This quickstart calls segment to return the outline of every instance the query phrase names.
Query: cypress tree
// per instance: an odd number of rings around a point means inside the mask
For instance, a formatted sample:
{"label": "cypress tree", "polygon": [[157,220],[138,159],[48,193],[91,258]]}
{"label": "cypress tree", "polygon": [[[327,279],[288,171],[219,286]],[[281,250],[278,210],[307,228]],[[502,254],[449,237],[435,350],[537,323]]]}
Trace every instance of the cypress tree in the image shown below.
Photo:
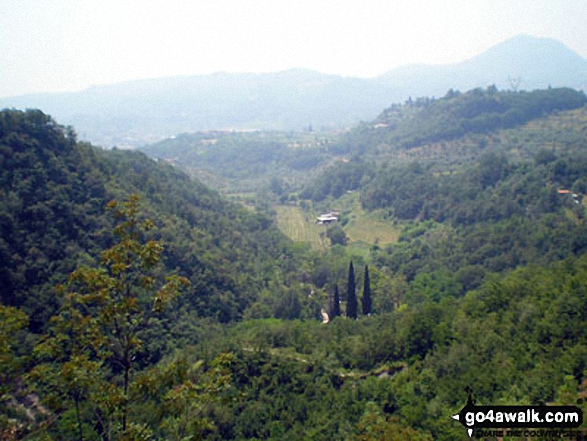
{"label": "cypress tree", "polygon": [[331,317],[329,318],[333,319],[335,317],[341,316],[340,315],[340,297],[339,293],[338,286],[339,285],[335,284],[334,293],[332,301],[331,310],[330,309]]}
{"label": "cypress tree", "polygon": [[347,317],[357,319],[357,300],[355,284],[355,279],[354,268],[351,260],[349,268],[348,282],[347,301]]}
{"label": "cypress tree", "polygon": [[364,285],[363,289],[362,306],[362,311],[364,316],[370,315],[372,306],[371,294],[370,281],[368,266],[365,264]]}

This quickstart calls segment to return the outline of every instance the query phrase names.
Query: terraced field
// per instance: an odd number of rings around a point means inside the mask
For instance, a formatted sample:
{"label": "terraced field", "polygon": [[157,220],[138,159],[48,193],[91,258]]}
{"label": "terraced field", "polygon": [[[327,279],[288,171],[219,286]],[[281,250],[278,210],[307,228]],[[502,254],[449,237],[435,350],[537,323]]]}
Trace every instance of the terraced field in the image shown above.
{"label": "terraced field", "polygon": [[[331,245],[325,234],[328,226],[315,224],[314,216],[303,211],[300,207],[286,206],[276,206],[278,226],[280,230],[295,242],[305,242],[310,244],[312,248],[317,250],[324,249]],[[365,211],[358,209],[351,215],[351,220],[344,228],[349,241],[349,245],[366,246],[377,245],[385,245],[394,243],[399,239],[400,230],[389,223],[370,218]]]}
{"label": "terraced field", "polygon": [[[281,231],[295,242],[305,242],[310,244],[313,249],[320,250],[326,248],[330,241],[325,237],[326,226],[315,224],[313,219],[300,208],[292,206],[276,206],[277,218],[278,226]],[[322,237],[320,233],[325,233]]]}
{"label": "terraced field", "polygon": [[365,216],[360,216],[348,223],[345,230],[350,242],[363,242],[372,245],[376,244],[381,245],[386,245],[394,243],[399,239],[400,231],[388,223],[371,219]]}

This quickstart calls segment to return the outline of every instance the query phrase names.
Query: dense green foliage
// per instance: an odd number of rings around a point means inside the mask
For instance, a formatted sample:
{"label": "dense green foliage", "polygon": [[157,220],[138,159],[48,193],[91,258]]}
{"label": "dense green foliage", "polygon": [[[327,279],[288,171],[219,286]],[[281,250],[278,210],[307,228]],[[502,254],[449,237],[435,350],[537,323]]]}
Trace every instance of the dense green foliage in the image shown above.
{"label": "dense green foliage", "polygon": [[586,102],[585,94],[569,88],[562,88],[524,92],[500,92],[492,85],[485,90],[477,89],[464,93],[451,90],[441,99],[420,98],[414,101],[410,99],[403,105],[394,105],[387,109],[373,122],[355,129],[342,143],[340,148],[358,152],[370,151],[383,145],[393,149],[408,148],[432,142],[446,141],[471,133],[485,133],[499,129],[518,126],[536,118],[544,116],[556,111],[575,109],[584,106]]}
{"label": "dense green foliage", "polygon": [[150,156],[167,160],[193,172],[206,184],[227,192],[241,193],[247,191],[269,190],[276,198],[296,189],[306,180],[306,176],[327,162],[330,157],[326,150],[331,141],[327,135],[311,132],[212,132],[181,134],[171,139],[167,139],[151,145],[143,146],[141,150]]}
{"label": "dense green foliage", "polygon": [[[304,192],[316,201],[326,200],[329,205],[348,188],[359,193],[362,207],[368,210],[377,210],[383,217],[403,230],[399,242],[375,251],[373,257],[379,267],[394,275],[401,274],[410,282],[418,280],[419,286],[428,286],[429,296],[436,299],[438,291],[455,285],[461,293],[478,285],[486,272],[499,272],[532,263],[543,264],[586,252],[587,240],[583,196],[586,190],[587,158],[584,146],[587,141],[587,121],[583,110],[549,118],[521,128],[505,130],[462,141],[468,152],[457,141],[442,148],[443,161],[437,161],[438,149],[419,149],[423,154],[417,162],[408,156],[402,161],[386,161],[383,155],[372,161],[357,159],[331,167]],[[354,170],[356,178],[337,181],[342,167]],[[407,297],[421,302],[423,293]],[[332,187],[324,186],[325,182],[333,183]]]}
{"label": "dense green foliage", "polygon": [[320,201],[329,196],[335,198],[339,198],[346,192],[358,189],[364,182],[370,178],[372,169],[372,165],[357,156],[349,160],[338,162],[327,169],[326,172],[319,175],[305,188],[301,195],[304,198]]}
{"label": "dense green foliage", "polygon": [[67,409],[75,408],[76,433],[79,440],[89,437],[132,439],[149,439],[146,435],[151,429],[135,424],[132,409],[136,405],[130,400],[138,387],[134,373],[144,357],[145,338],[156,323],[154,319],[180,294],[180,288],[190,286],[186,278],[169,275],[164,282],[158,281],[156,270],[164,247],[155,240],[145,241],[144,236],[153,226],[150,221],[142,221],[139,216],[139,198],[133,194],[125,204],[120,205],[114,202],[108,205],[118,223],[115,228],[116,243],[103,253],[98,268],[82,266],[72,273],[66,285],[59,288],[63,301],[58,314],[51,319],[49,331],[35,348],[34,356],[37,363],[31,373],[35,388],[59,420],[60,426],[66,419]]}
{"label": "dense green foliage", "polygon": [[329,300],[329,307],[328,314],[330,319],[334,319],[336,317],[340,317],[341,313],[340,302],[341,302],[339,293],[338,284],[335,284],[333,292]]}
{"label": "dense green foliage", "polygon": [[[587,235],[583,197],[587,190],[587,115],[581,109],[540,118],[524,126],[471,135],[446,142],[443,147],[424,146],[391,156],[386,148],[338,161],[306,187],[304,207],[342,207],[372,214],[402,232],[397,243],[358,249],[349,245],[345,231],[353,213],[342,212],[341,222],[323,232],[333,244],[321,255],[286,240],[268,217],[228,202],[169,164],[158,163],[137,152],[103,151],[76,141],[74,132],[38,111],[0,112],[0,284],[2,291],[0,310],[0,439],[165,439],[460,440],[469,439],[462,426],[450,418],[466,401],[465,387],[471,387],[480,404],[574,404],[587,394]],[[422,105],[411,130],[425,138],[471,114],[475,104],[486,114],[493,99],[512,106],[500,111],[504,121],[510,108],[557,108],[557,98],[568,104],[579,95],[563,90],[511,95],[492,90],[456,94]],[[255,142],[246,137],[231,145],[220,139],[218,159],[211,154],[213,145],[198,154],[219,169],[242,144],[242,156],[227,174],[268,177],[291,148],[274,144],[270,135],[258,151],[275,151],[274,163],[257,164]],[[270,182],[271,192],[290,198],[287,178]],[[451,117],[437,126],[436,105]],[[430,133],[418,119],[428,112]],[[358,307],[356,288],[362,286],[362,308]],[[329,323],[320,323],[321,312],[329,312]]]}
{"label": "dense green foliage", "polygon": [[[184,302],[185,307],[199,316],[210,316],[226,322],[241,317],[267,285],[279,288],[286,274],[293,274],[300,266],[295,263],[298,258],[269,219],[223,200],[216,194],[171,166],[155,163],[139,152],[103,151],[84,144],[76,143],[73,131],[59,126],[49,117],[38,111],[5,111],[0,114],[0,174],[0,278],[3,304],[20,307],[31,317],[31,330],[40,331],[59,305],[53,287],[63,281],[78,264],[95,262],[101,251],[112,244],[111,223],[104,211],[105,204],[112,199],[122,200],[132,193],[138,193],[144,201],[145,211],[154,223],[153,235],[167,244],[162,258],[168,272],[178,272],[190,279],[192,287]],[[275,260],[283,263],[276,267]]]}
{"label": "dense green foliage", "polygon": [[458,299],[446,295],[439,302],[356,320],[337,318],[331,323],[266,321],[242,323],[200,350],[216,352],[228,348],[247,348],[236,352],[235,385],[244,397],[225,410],[218,409],[223,422],[220,434],[223,439],[354,439],[369,414],[379,415],[382,424],[397,428],[411,428],[424,439],[451,440],[469,439],[462,427],[451,418],[466,402],[465,386],[470,386],[481,404],[576,404],[577,398],[587,390],[587,327],[587,298],[584,293],[587,282],[587,259],[571,259],[544,267],[530,267],[513,272],[504,277],[491,277],[477,289]]}
{"label": "dense green foliage", "polygon": [[[381,253],[381,264],[395,271],[401,271],[411,280],[418,274],[447,269],[460,277],[469,278],[468,272],[498,271],[532,263],[543,263],[586,252],[587,247],[587,227],[584,221],[584,208],[578,195],[557,193],[560,188],[579,192],[587,169],[587,157],[581,149],[568,152],[552,153],[552,162],[510,164],[506,157],[490,153],[483,156],[478,164],[454,174],[446,175],[434,175],[429,169],[416,165],[381,170],[381,174],[368,185],[362,194],[363,205],[368,208],[386,208],[394,218],[409,220],[418,219],[418,223],[406,227],[399,243],[389,247]],[[470,282],[463,279],[464,287],[471,287]]]}

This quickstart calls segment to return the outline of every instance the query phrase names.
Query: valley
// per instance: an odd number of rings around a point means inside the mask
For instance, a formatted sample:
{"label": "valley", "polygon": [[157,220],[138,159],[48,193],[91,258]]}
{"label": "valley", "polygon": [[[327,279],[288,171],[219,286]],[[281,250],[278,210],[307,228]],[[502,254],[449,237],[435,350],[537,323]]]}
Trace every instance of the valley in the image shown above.
{"label": "valley", "polygon": [[1,0],[0,5],[0,427],[0,441],[471,441],[587,441],[587,36],[585,0],[317,1],[149,1]]}
{"label": "valley", "polygon": [[[563,87],[531,92],[500,91],[490,87],[392,105],[374,119],[348,130],[260,131],[217,131],[180,134],[134,151],[101,149],[77,140],[76,132],[38,110],[0,112],[0,213],[1,351],[2,392],[0,434],[17,433],[20,439],[111,439],[219,439],[464,440],[468,435],[451,417],[463,407],[469,386],[481,403],[578,405],[584,413],[587,388],[587,222],[587,115],[585,94]],[[29,405],[34,396],[42,408]]]}

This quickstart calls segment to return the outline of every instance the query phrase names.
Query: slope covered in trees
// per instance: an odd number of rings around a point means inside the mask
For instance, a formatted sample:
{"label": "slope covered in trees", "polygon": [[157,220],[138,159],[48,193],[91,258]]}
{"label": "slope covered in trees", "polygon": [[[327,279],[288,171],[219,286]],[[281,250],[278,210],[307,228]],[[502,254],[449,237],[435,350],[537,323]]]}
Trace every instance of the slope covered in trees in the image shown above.
{"label": "slope covered in trees", "polygon": [[457,283],[465,290],[475,287],[486,271],[497,272],[533,263],[542,264],[585,252],[587,243],[584,202],[587,167],[587,114],[583,108],[537,119],[518,128],[504,129],[485,134],[470,134],[450,142],[429,144],[407,151],[405,156],[380,154],[367,155],[334,165],[308,186],[302,194],[325,206],[341,204],[336,199],[349,190],[355,191],[363,209],[376,212],[391,225],[403,230],[398,242],[372,253],[379,265],[412,281],[416,278],[436,278],[429,291],[441,290],[442,283]]}
{"label": "slope covered in trees", "polygon": [[[75,134],[38,111],[0,113],[1,188],[0,245],[2,296],[0,319],[0,435],[15,433],[25,439],[219,439],[469,440],[461,425],[450,418],[466,403],[465,387],[472,387],[479,404],[574,404],[587,393],[586,223],[583,196],[587,191],[587,115],[584,109],[551,114],[518,127],[472,134],[391,154],[387,147],[337,162],[305,191],[318,207],[343,203],[345,198],[402,232],[398,241],[386,246],[374,244],[362,255],[338,243],[319,256],[286,241],[268,218],[228,202],[167,164],[159,164],[136,152],[102,151],[75,141]],[[332,312],[328,325],[318,321],[321,307]]]}
{"label": "slope covered in trees", "polygon": [[31,317],[33,330],[41,330],[58,306],[52,288],[62,282],[78,263],[96,262],[100,252],[112,244],[111,223],[104,211],[105,204],[112,199],[123,200],[135,192],[141,197],[146,214],[156,224],[153,234],[167,244],[163,258],[166,268],[190,278],[192,285],[191,293],[186,296],[186,303],[195,314],[228,321],[242,317],[246,309],[254,303],[262,290],[273,283],[279,286],[285,274],[294,274],[296,256],[290,250],[287,241],[267,218],[222,200],[218,195],[169,165],[156,163],[140,153],[121,151],[103,151],[76,141],[72,130],[60,126],[40,111],[3,111],[0,115],[1,198],[0,203],[0,278],[2,285],[2,303],[23,308]]}
{"label": "slope covered in trees", "polygon": [[[220,399],[228,378],[226,371],[230,354],[204,365],[184,356],[173,357],[175,348],[184,352],[186,341],[197,342],[202,323],[226,323],[247,317],[318,318],[322,301],[320,292],[315,292],[303,272],[313,258],[294,248],[268,218],[227,201],[170,165],[157,163],[139,152],[105,151],[77,142],[73,129],[63,127],[37,109],[24,112],[7,110],[0,112],[1,193],[0,206],[0,282],[2,286],[0,310],[0,369],[2,373],[0,437],[83,439],[166,439],[208,432],[208,417],[200,413],[214,400]],[[183,402],[196,417],[187,417]],[[174,301],[181,290],[181,299]]]}
{"label": "slope covered in trees", "polygon": [[421,98],[407,101],[404,105],[394,105],[384,111],[372,122],[358,127],[342,143],[341,148],[350,151],[361,152],[385,149],[389,150],[410,148],[428,143],[451,140],[472,133],[487,133],[498,129],[519,126],[533,119],[545,116],[555,111],[571,110],[584,106],[587,101],[584,93],[568,88],[548,89],[529,92],[501,92],[492,86],[485,89],[475,89],[465,93],[450,90],[444,97],[439,99]]}
{"label": "slope covered in trees", "polygon": [[302,132],[262,132],[258,131],[246,132],[217,131],[181,134],[154,144],[143,146],[140,150],[153,158],[162,159],[186,169],[207,185],[220,190],[224,193],[234,193],[238,194],[254,192],[258,194],[264,191],[279,197],[296,190],[311,176],[331,159],[332,155],[328,153],[327,149],[332,140],[333,133],[321,133],[310,130]]}
{"label": "slope covered in trees", "polygon": [[[586,260],[584,256],[546,266],[520,269],[503,277],[495,276],[461,298],[447,298],[387,314],[380,314],[357,321],[338,317],[326,326],[318,323],[266,321],[238,325],[227,334],[204,344],[202,351],[241,346],[251,350],[235,352],[234,384],[246,399],[230,406],[228,411],[217,409],[224,416],[216,439],[266,439],[423,440],[463,440],[470,439],[461,425],[450,418],[465,405],[467,386],[472,388],[479,403],[484,405],[561,404],[574,405],[587,391],[587,337],[586,332],[587,306],[584,294],[587,273]],[[579,401],[583,411],[587,410],[585,401]]]}

